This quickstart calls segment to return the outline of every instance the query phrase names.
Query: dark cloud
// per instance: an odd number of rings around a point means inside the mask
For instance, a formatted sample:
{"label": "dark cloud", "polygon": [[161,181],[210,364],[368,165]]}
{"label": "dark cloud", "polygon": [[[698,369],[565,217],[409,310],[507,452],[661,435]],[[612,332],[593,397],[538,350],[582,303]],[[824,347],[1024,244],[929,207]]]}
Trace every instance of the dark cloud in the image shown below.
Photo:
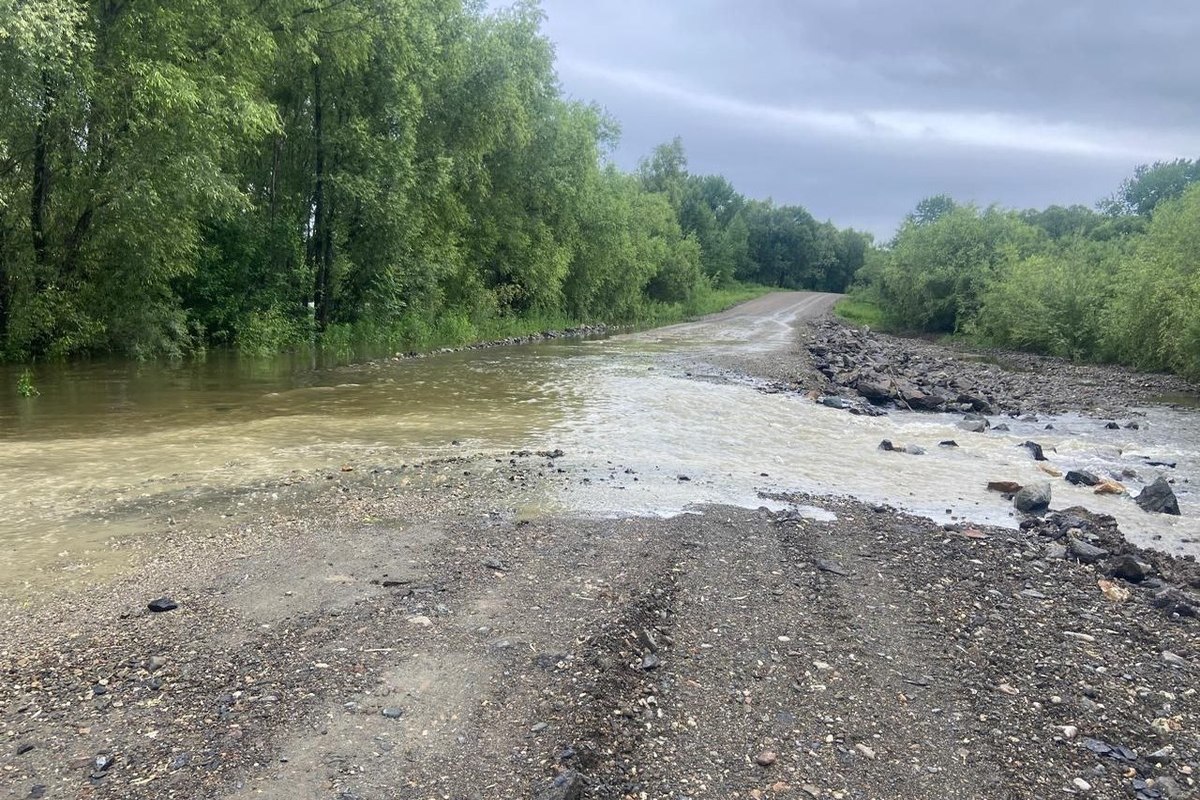
{"label": "dark cloud", "polygon": [[557,44],[562,82],[570,94],[605,105],[620,122],[625,135],[615,158],[628,168],[660,141],[682,135],[696,171],[722,172],[748,194],[803,204],[819,216],[885,233],[923,195],[945,191],[966,199],[1024,207],[1099,200],[1141,161],[1199,154],[1200,124],[1195,113],[1195,84],[1200,75],[1200,7],[1189,0],[1136,4],[1118,0],[996,0],[986,3],[936,0],[908,4],[882,0],[751,0],[740,2],[709,0],[544,0],[548,34]]}

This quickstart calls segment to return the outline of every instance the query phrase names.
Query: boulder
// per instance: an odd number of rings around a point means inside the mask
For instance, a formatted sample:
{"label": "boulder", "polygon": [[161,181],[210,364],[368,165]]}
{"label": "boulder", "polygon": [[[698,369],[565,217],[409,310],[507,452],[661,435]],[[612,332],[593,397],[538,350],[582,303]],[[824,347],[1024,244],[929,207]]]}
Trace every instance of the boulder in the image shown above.
{"label": "boulder", "polygon": [[1071,537],[1067,547],[1069,555],[1082,563],[1089,564],[1096,563],[1108,556],[1108,551],[1077,538]]}
{"label": "boulder", "polygon": [[1043,461],[1047,460],[1044,454],[1042,446],[1032,441],[1027,441],[1020,445],[1030,450],[1030,451],[1035,461]]}
{"label": "boulder", "polygon": [[1081,470],[1072,470],[1067,472],[1066,476],[1066,480],[1073,485],[1091,486],[1095,486],[1100,483],[1100,478],[1092,473]]}
{"label": "boulder", "polygon": [[849,407],[850,403],[845,399],[839,396],[834,395],[830,396],[821,397],[820,403],[826,407],[843,410]]}
{"label": "boulder", "polygon": [[1135,502],[1144,510],[1153,513],[1162,513],[1180,516],[1180,511],[1176,497],[1169,483],[1164,478],[1160,477],[1151,484],[1143,489],[1141,493],[1135,498]]}
{"label": "boulder", "polygon": [[1151,574],[1150,566],[1139,561],[1131,555],[1121,555],[1110,560],[1106,565],[1106,574],[1134,583],[1140,583]]}
{"label": "boulder", "polygon": [[873,379],[859,379],[854,387],[859,394],[870,402],[875,403],[884,403],[893,400],[897,394],[887,382],[871,378]]}
{"label": "boulder", "polygon": [[1020,488],[1016,494],[1013,502],[1018,511],[1030,514],[1036,514],[1044,511],[1048,508],[1051,501],[1051,488],[1049,482],[1040,482]]}
{"label": "boulder", "polygon": [[963,430],[974,433],[983,433],[988,429],[989,425],[987,419],[977,415],[973,414],[969,414],[957,423],[957,427]]}

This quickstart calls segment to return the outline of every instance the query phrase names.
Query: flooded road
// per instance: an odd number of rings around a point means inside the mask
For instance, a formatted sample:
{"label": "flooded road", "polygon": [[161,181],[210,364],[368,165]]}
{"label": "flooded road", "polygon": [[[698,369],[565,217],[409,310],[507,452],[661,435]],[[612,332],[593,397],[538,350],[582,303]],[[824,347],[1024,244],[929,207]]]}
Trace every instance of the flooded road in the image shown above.
{"label": "flooded road", "polygon": [[[329,369],[294,361],[257,362],[220,359],[180,368],[99,364],[38,371],[40,397],[21,399],[6,390],[0,403],[0,501],[8,511],[0,522],[0,583],[39,574],[55,580],[66,569],[101,569],[112,536],[153,536],[153,532],[106,513],[119,504],[195,487],[228,488],[316,469],[396,464],[450,454],[502,454],[515,449],[562,448],[561,466],[590,477],[541,502],[543,508],[596,515],[669,514],[697,504],[764,505],[763,493],[797,492],[846,494],[919,512],[940,522],[956,519],[1015,526],[1011,505],[984,489],[988,480],[1052,481],[1056,508],[1077,504],[1117,516],[1130,539],[1166,550],[1196,552],[1200,503],[1187,482],[1200,469],[1200,415],[1152,408],[1135,430],[1105,430],[1103,421],[1071,416],[1010,425],[1010,433],[969,434],[955,427],[957,416],[901,413],[869,419],[826,408],[798,396],[763,393],[752,379],[733,378],[720,365],[731,356],[786,353],[794,337],[793,324],[829,309],[834,296],[781,292],[704,321],[604,339],[511,347]],[[1029,438],[1043,444],[1054,468],[1138,474],[1123,480],[1134,493],[1160,473],[1175,477],[1183,518],[1146,515],[1126,497],[1100,497],[1044,475],[1020,444]],[[925,447],[924,456],[880,452],[876,446],[883,439]],[[1178,463],[1174,469],[1147,467],[1146,457]],[[946,439],[957,440],[959,449],[939,448]]]}

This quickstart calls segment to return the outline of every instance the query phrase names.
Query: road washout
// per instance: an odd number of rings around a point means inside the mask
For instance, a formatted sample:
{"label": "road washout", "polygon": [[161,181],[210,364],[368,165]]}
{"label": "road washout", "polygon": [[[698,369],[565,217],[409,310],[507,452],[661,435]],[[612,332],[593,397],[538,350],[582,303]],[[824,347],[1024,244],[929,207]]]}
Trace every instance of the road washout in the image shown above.
{"label": "road washout", "polygon": [[[50,591],[6,602],[0,697],[0,790],[10,797],[544,798],[705,797],[1187,797],[1198,765],[1196,675],[1200,647],[1187,596],[1196,588],[1191,562],[1141,550],[1116,533],[1110,519],[1060,505],[1043,520],[1000,527],[910,514],[889,503],[781,488],[789,479],[763,458],[771,508],[661,503],[666,516],[616,514],[614,500],[586,504],[586,497],[629,494],[643,482],[712,494],[719,475],[677,472],[678,452],[663,450],[660,474],[615,452],[571,453],[570,439],[556,438],[538,448],[476,454],[466,441],[455,453],[401,464],[378,454],[282,478],[145,498],[123,510],[155,524],[158,538],[122,541],[136,570],[78,593]],[[699,357],[665,346],[654,369],[697,386],[736,387],[782,403],[803,404],[850,424],[873,423],[808,398],[806,350],[787,333],[748,356],[731,336]],[[153,614],[144,605],[162,595],[179,607]],[[934,457],[889,453],[896,466]],[[818,520],[791,507],[824,509]]]}

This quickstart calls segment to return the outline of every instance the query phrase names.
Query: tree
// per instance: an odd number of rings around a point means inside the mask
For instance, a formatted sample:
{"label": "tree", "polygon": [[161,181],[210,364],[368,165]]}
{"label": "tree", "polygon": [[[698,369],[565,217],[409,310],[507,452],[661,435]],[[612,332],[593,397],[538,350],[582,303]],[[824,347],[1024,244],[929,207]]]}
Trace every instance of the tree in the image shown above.
{"label": "tree", "polygon": [[1180,159],[1165,162],[1160,161],[1150,165],[1143,164],[1136,167],[1133,176],[1124,180],[1116,193],[1100,203],[1100,208],[1110,215],[1135,215],[1149,217],[1160,203],[1181,196],[1190,185],[1200,180],[1200,160]]}

